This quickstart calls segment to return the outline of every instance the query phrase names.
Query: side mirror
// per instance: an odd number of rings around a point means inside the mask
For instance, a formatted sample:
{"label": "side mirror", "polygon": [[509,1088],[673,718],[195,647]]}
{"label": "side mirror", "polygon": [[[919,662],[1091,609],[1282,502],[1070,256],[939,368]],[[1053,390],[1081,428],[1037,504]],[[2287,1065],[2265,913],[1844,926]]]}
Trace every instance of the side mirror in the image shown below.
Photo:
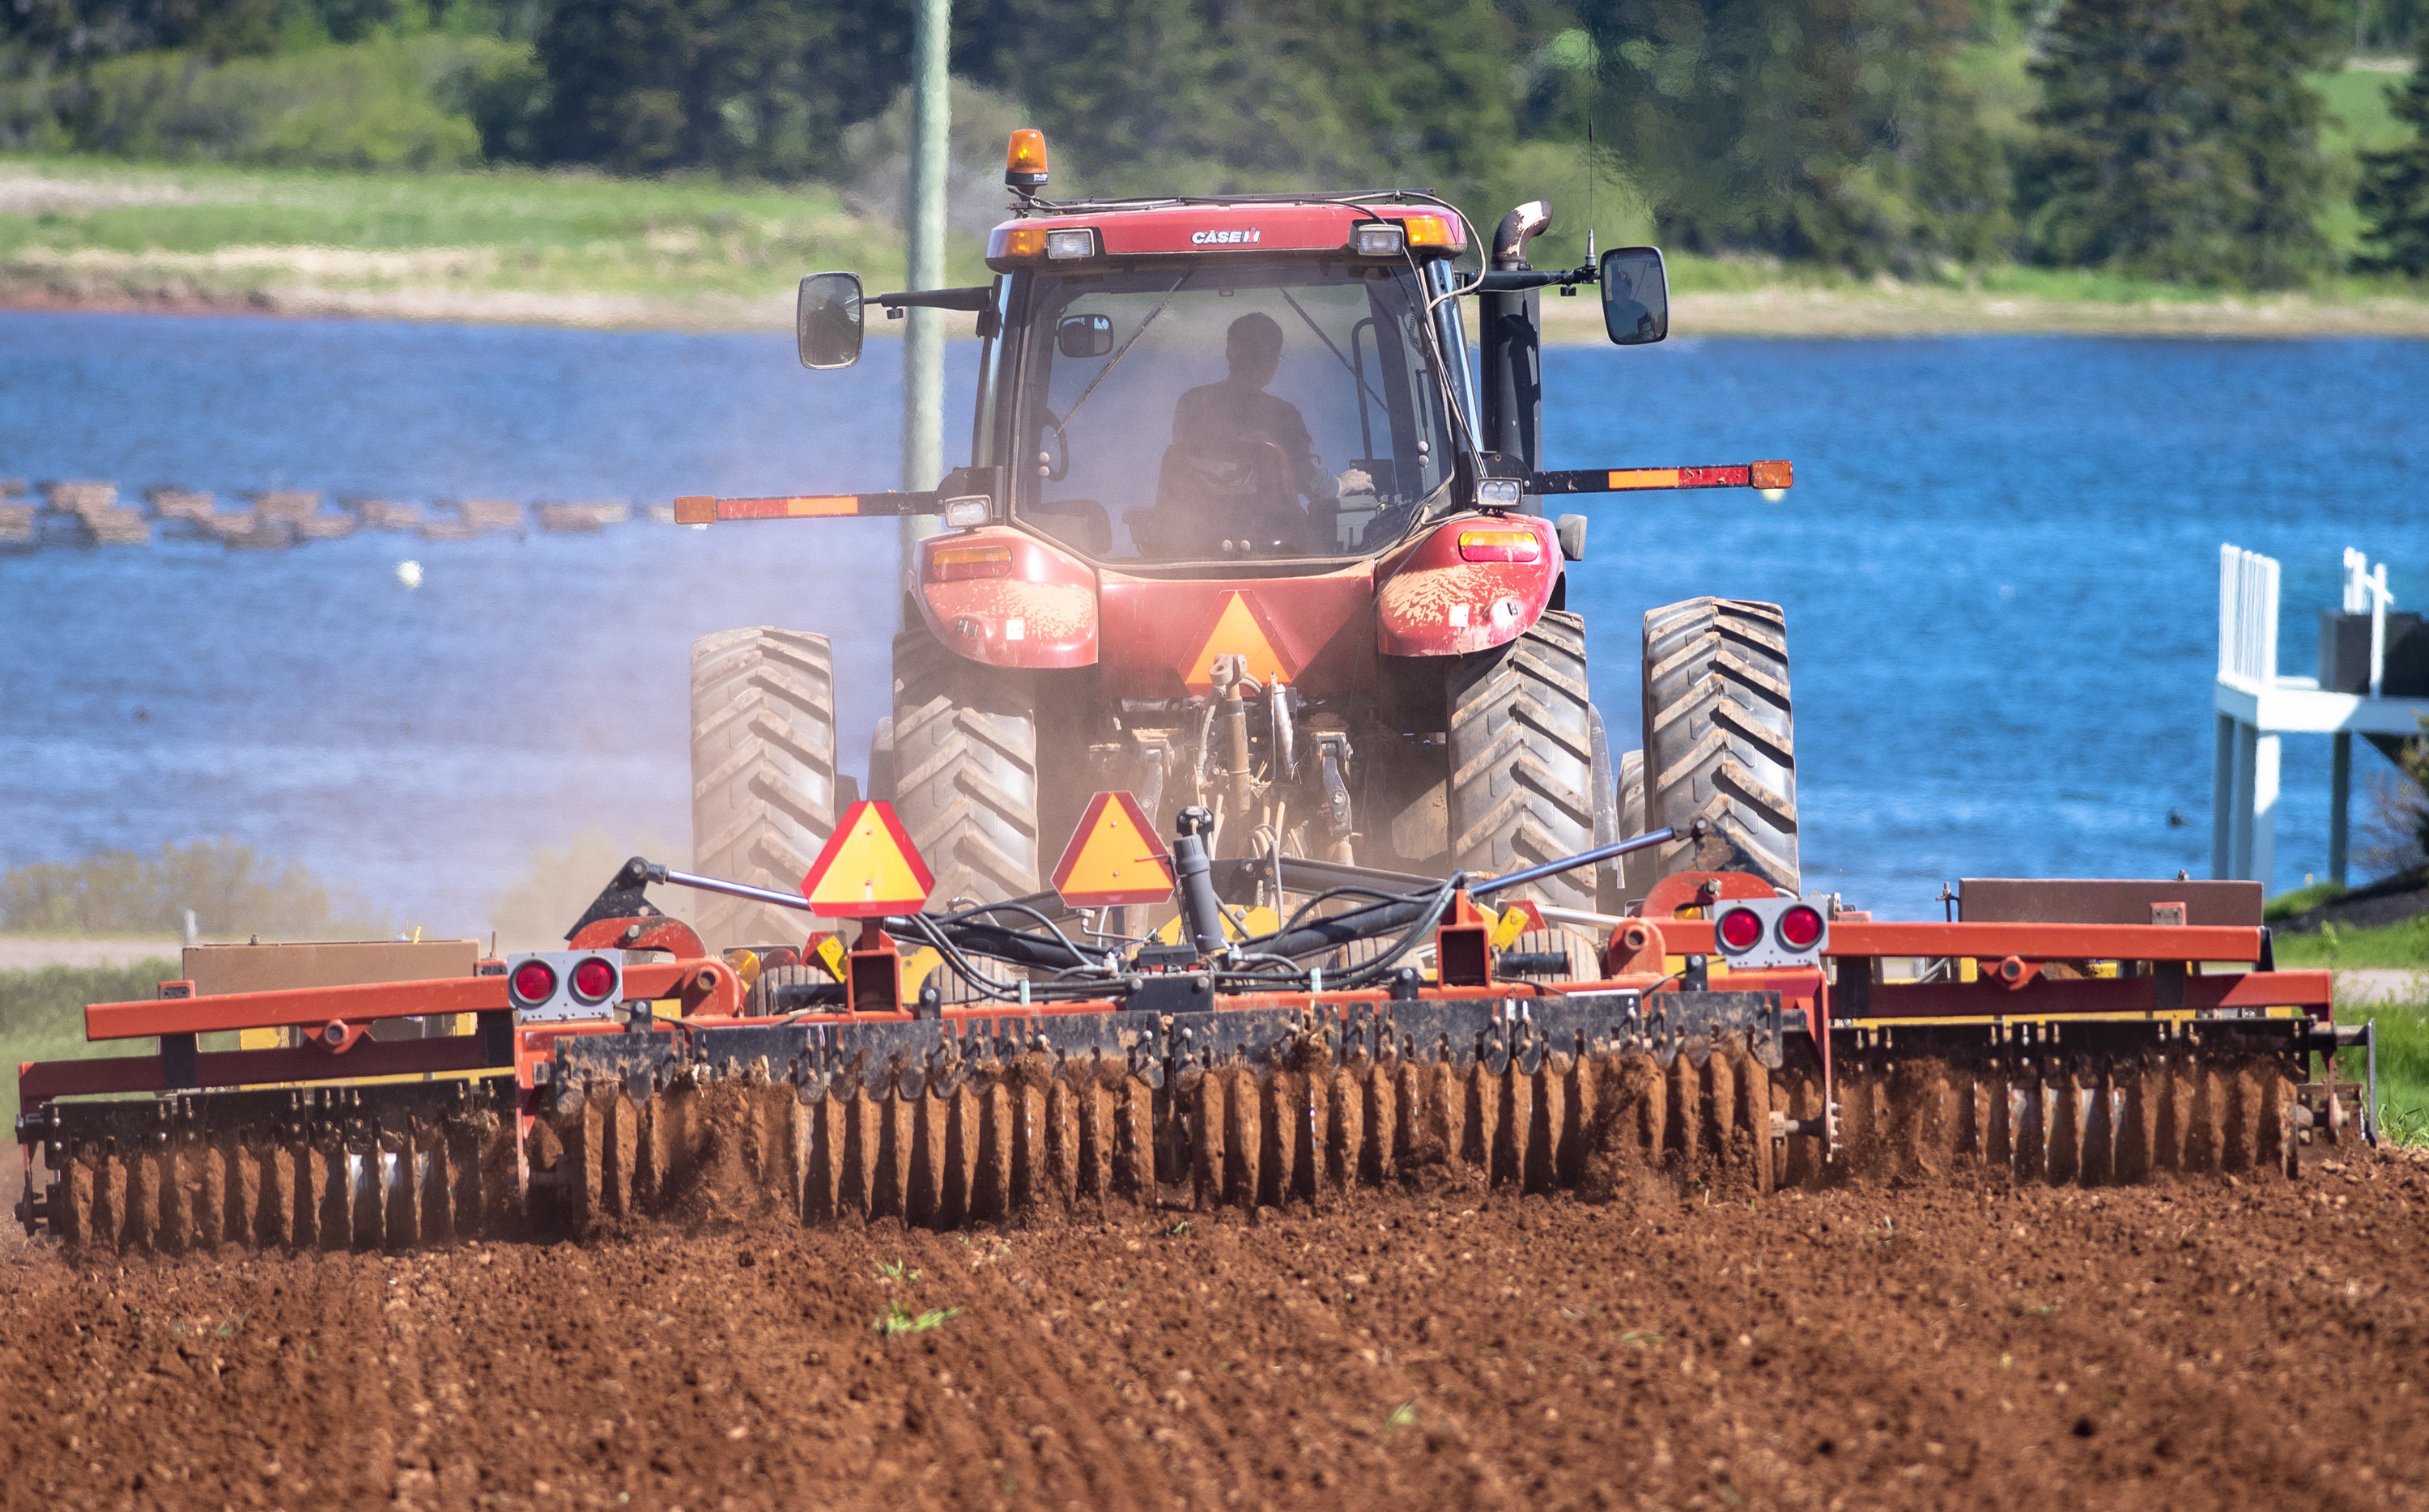
{"label": "side mirror", "polygon": [[1066,358],[1082,359],[1100,357],[1109,353],[1113,347],[1113,326],[1109,317],[1101,314],[1086,314],[1066,318],[1057,326],[1057,347],[1059,354]]}
{"label": "side mirror", "polygon": [[819,370],[850,367],[858,361],[863,342],[863,290],[859,275],[850,272],[820,272],[801,279],[797,301],[797,347],[800,360],[805,368]]}
{"label": "side mirror", "polygon": [[1650,247],[1610,249],[1600,259],[1598,273],[1607,331],[1611,343],[1623,345],[1650,344],[1666,338],[1668,319],[1666,271],[1661,251]]}

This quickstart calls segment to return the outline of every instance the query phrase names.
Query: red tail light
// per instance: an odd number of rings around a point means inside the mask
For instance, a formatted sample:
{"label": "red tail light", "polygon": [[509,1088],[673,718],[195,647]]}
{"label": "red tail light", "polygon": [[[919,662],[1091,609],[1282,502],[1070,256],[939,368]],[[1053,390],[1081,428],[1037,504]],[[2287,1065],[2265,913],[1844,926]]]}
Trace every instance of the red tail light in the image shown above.
{"label": "red tail light", "polygon": [[1777,936],[1781,944],[1793,950],[1802,951],[1811,948],[1823,934],[1824,921],[1820,912],[1814,907],[1800,904],[1787,910],[1781,914],[1776,927]]}
{"label": "red tail light", "polygon": [[592,957],[577,962],[571,971],[571,984],[574,994],[586,1003],[597,1003],[606,998],[616,988],[617,973],[613,965],[602,958]]}
{"label": "red tail light", "polygon": [[1473,562],[1499,562],[1528,564],[1540,561],[1544,547],[1539,537],[1530,531],[1500,529],[1496,530],[1481,529],[1460,532],[1459,550],[1462,560]]}
{"label": "red tail light", "polygon": [[1745,952],[1760,943],[1764,930],[1762,919],[1752,910],[1738,908],[1724,912],[1717,922],[1716,930],[1722,949],[1733,954]]}
{"label": "red tail light", "polygon": [[531,1004],[544,1004],[554,995],[557,981],[555,971],[544,961],[529,961],[516,969],[509,982],[513,995],[523,1002]]}
{"label": "red tail light", "polygon": [[1003,578],[1011,574],[1012,553],[1009,547],[1001,545],[936,547],[929,554],[926,575],[929,582],[942,583],[977,579]]}

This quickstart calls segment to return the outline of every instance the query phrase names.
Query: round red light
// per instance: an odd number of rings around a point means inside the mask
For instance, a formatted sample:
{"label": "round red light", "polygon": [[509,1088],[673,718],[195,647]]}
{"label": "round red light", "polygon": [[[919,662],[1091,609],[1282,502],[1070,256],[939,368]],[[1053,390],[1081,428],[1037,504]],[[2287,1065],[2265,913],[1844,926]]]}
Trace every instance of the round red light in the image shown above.
{"label": "round red light", "polygon": [[614,967],[603,958],[591,957],[577,962],[572,969],[571,979],[574,995],[587,1003],[597,1003],[609,995],[616,986],[616,973]]}
{"label": "round red light", "polygon": [[543,961],[529,961],[517,967],[511,978],[512,994],[522,1002],[536,1004],[546,1002],[554,993],[557,978],[554,970]]}
{"label": "round red light", "polygon": [[1724,912],[1718,920],[1717,930],[1722,947],[1732,953],[1742,953],[1752,948],[1760,942],[1763,929],[1760,916],[1750,909],[1737,908]]}
{"label": "round red light", "polygon": [[1812,947],[1824,932],[1824,920],[1819,912],[1811,906],[1799,904],[1787,910],[1781,914],[1776,928],[1779,941],[1791,949],[1802,951]]}

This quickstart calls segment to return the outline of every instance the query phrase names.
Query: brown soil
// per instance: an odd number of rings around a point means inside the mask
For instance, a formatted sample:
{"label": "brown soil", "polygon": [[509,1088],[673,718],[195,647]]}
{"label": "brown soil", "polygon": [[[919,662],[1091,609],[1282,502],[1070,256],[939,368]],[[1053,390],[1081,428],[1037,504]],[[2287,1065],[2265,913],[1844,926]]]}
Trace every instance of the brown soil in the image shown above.
{"label": "brown soil", "polygon": [[[0,1251],[0,1382],[8,1504],[75,1506],[360,1505],[799,1506],[1480,1505],[2347,1505],[2420,1501],[2429,1435],[2429,1164],[2350,1151],[2289,1182],[2270,1175],[2172,1177],[2138,1189],[2064,1190],[1973,1178],[1727,1199],[1614,1171],[1602,1205],[1565,1195],[1490,1196],[1452,1180],[1427,1193],[1356,1193],[1319,1210],[1144,1211],[951,1236],[899,1228],[640,1227],[587,1244],[487,1243],[431,1254],[185,1257],[74,1264],[50,1245]],[[934,1313],[934,1326],[884,1336],[876,1322]]]}

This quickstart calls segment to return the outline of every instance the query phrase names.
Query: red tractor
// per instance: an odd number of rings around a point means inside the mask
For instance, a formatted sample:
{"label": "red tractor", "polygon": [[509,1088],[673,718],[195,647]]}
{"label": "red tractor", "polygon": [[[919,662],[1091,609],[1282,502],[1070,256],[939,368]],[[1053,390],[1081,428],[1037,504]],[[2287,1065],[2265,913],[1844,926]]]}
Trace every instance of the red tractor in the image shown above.
{"label": "red tractor", "polygon": [[[936,874],[935,905],[1035,896],[1090,794],[1124,788],[1165,833],[1183,808],[1213,813],[1212,850],[1274,877],[1294,857],[1316,885],[1342,865],[1406,875],[1501,874],[1655,827],[1708,819],[1703,840],[1667,846],[1636,873],[1567,871],[1529,889],[1547,914],[1613,915],[1662,873],[1738,869],[1797,889],[1792,733],[1783,623],[1776,606],[1706,599],[1652,611],[1644,627],[1644,752],[1613,759],[1590,692],[1585,629],[1567,604],[1567,566],[1585,559],[1586,518],[1545,512],[1562,495],[1665,488],[1788,486],[1789,464],[1546,471],[1542,466],[1538,290],[1598,285],[1611,340],[1631,346],[1665,337],[1668,293],[1659,251],[1618,248],[1574,271],[1531,270],[1527,244],[1550,222],[1541,203],[1510,212],[1478,270],[1462,213],[1425,191],[1048,203],[1039,139],[1018,132],[1010,157],[1016,214],[989,236],[989,285],[875,296],[890,319],[914,306],[974,313],[982,350],[971,460],[934,492],[679,501],[685,522],[874,515],[940,516],[946,530],[920,540],[902,584],[906,629],[893,643],[893,711],[871,739],[869,796],[889,799]],[[695,865],[724,878],[793,890],[852,793],[837,771],[833,666],[822,635],[762,627],[705,637],[693,649]],[[862,347],[864,295],[856,274],[830,271],[801,281],[797,338],[806,367],[849,367]],[[702,924],[711,945],[798,937],[798,923],[766,905],[722,899]],[[1475,345],[1462,317],[1465,296],[1480,301]]]}

